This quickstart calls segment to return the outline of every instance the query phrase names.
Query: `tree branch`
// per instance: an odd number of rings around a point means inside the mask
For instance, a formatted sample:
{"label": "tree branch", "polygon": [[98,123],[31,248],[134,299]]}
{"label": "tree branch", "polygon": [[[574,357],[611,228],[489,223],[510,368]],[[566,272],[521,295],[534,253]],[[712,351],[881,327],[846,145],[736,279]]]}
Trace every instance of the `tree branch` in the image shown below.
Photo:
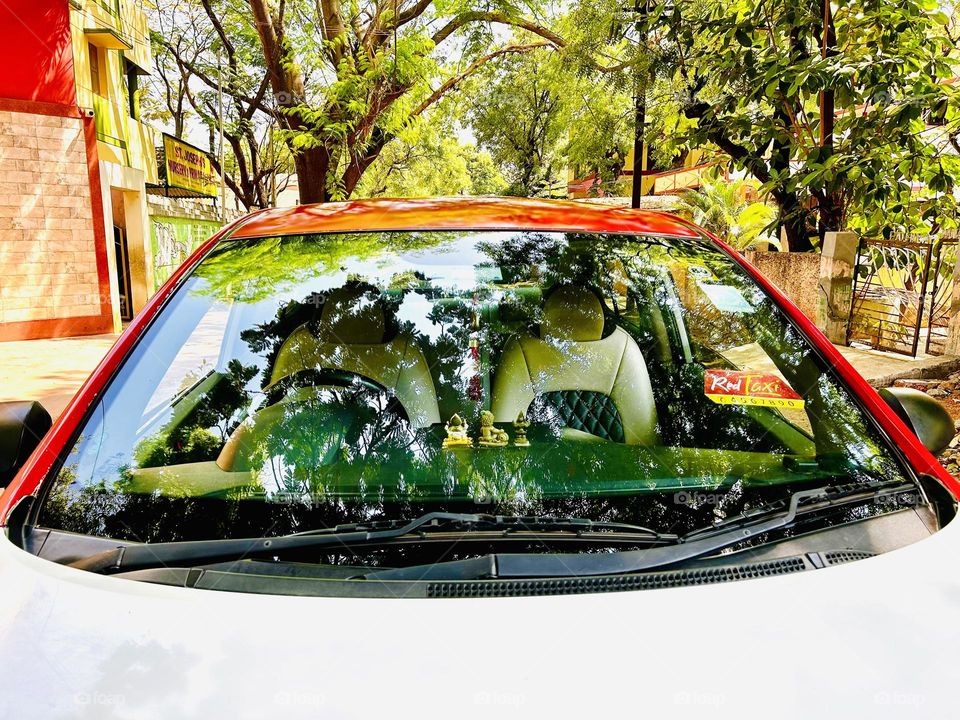
{"label": "tree branch", "polygon": [[416,4],[405,10],[399,13],[396,19],[395,26],[400,27],[412,21],[421,15],[433,4],[433,0],[420,0]]}
{"label": "tree branch", "polygon": [[[343,179],[344,188],[349,196],[365,171],[379,155],[387,143],[395,137],[374,125],[372,128],[370,141],[362,146],[358,143],[353,144],[349,151],[350,162],[344,172]],[[455,88],[484,65],[497,57],[511,53],[525,53],[539,48],[552,47],[551,43],[544,42],[525,45],[514,45],[505,47],[481,57],[476,60],[462,72],[450,78],[433,92],[410,113],[410,119],[416,118],[447,93]],[[406,92],[408,88],[397,88],[391,94],[391,102]]]}
{"label": "tree branch", "polygon": [[545,42],[525,45],[513,45],[502,48],[476,59],[462,72],[450,78],[434,91],[415,109],[410,114],[411,118],[417,117],[448,92],[455,88],[484,65],[492,60],[505,54],[518,53],[525,53],[540,48],[551,47],[553,43]]}
{"label": "tree branch", "polygon": [[[764,162],[746,149],[733,141],[724,134],[722,129],[710,123],[706,129],[707,138],[716,145],[735,161],[747,168],[761,183],[766,184],[772,180],[769,169]],[[701,120],[707,117],[712,107],[706,103],[701,101],[693,104],[684,109],[684,114],[687,118]],[[771,192],[777,197],[777,190],[775,189]]]}
{"label": "tree branch", "polygon": [[514,18],[505,13],[488,11],[470,11],[462,14],[450,21],[432,36],[434,46],[439,45],[451,35],[466,25],[476,22],[487,22],[507,25],[521,28],[540,36],[558,48],[566,47],[567,43],[563,38],[550,30],[531,21],[521,18]]}
{"label": "tree branch", "polygon": [[204,9],[223,45],[232,64],[235,57],[235,49],[216,14],[210,4],[210,0],[202,0],[202,5]]}
{"label": "tree branch", "polygon": [[[216,92],[219,87],[218,82],[212,78],[192,61],[180,56],[177,50],[165,40],[163,46],[170,50],[177,64],[188,70],[190,74],[196,77],[205,85]],[[263,103],[263,95],[258,94],[259,99],[255,97],[251,97],[239,92],[236,88],[224,87],[225,92],[235,99],[240,100],[271,116],[275,114],[272,109]]]}

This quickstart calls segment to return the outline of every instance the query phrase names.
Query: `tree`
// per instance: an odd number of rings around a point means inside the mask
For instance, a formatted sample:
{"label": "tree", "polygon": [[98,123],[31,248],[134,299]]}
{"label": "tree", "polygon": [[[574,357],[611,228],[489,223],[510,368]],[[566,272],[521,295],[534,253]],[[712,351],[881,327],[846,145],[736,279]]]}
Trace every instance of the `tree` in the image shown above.
{"label": "tree", "polygon": [[562,161],[559,157],[559,145],[567,129],[564,125],[565,113],[561,91],[542,50],[507,59],[493,72],[486,74],[485,82],[479,83],[468,113],[470,124],[481,146],[489,150],[496,164],[503,169],[509,183],[507,194],[525,196],[555,195],[558,184],[562,182]]}
{"label": "tree", "polygon": [[[523,15],[515,4],[492,3],[481,9],[467,1],[399,0],[392,2],[342,3],[336,0],[309,3],[302,0],[248,0],[249,15],[232,3],[204,0],[203,7],[211,10],[206,34],[216,34],[225,48],[237,27],[241,35],[254,32],[258,43],[258,58],[249,60],[262,68],[269,98],[240,83],[231,83],[227,89],[233,99],[247,102],[277,122],[293,158],[302,203],[349,196],[388,142],[412,122],[489,62],[542,47],[561,47],[564,40],[531,18],[542,10],[538,1],[530,0]],[[210,89],[216,87],[216,78],[175,49],[176,41],[167,41],[183,66]],[[493,26],[521,28],[529,40],[494,47]]]}
{"label": "tree", "polygon": [[[649,52],[632,38],[632,13],[625,13],[622,0],[581,0],[568,6],[566,13],[556,18],[552,25],[565,42],[561,52],[538,50],[512,57],[487,70],[471,87],[471,101],[467,116],[482,146],[488,148],[514,184],[513,192],[520,194],[539,194],[562,183],[559,171],[565,166],[579,176],[596,175],[595,192],[618,192],[617,184],[633,143],[635,116],[633,96],[638,90],[638,78],[646,77],[649,67]],[[652,108],[651,116],[657,117],[657,108]]]}
{"label": "tree", "polygon": [[685,191],[681,196],[678,208],[679,213],[690,217],[694,222],[712,232],[738,250],[746,250],[768,242],[779,248],[779,242],[768,234],[768,230],[775,220],[776,210],[764,201],[752,199],[756,194],[758,183],[745,180],[730,181],[721,175],[717,174],[705,179],[698,190]]}
{"label": "tree", "polygon": [[[276,123],[296,171],[302,202],[349,197],[385,148],[443,100],[454,95],[480,73],[508,59],[530,53],[563,55],[569,77],[579,84],[578,93],[591,86],[589,76],[605,76],[621,95],[633,64],[647,51],[627,42],[620,30],[609,35],[583,31],[584,21],[615,8],[615,0],[580,1],[575,12],[554,16],[554,5],[543,0],[488,0],[392,0],[343,3],[339,0],[246,0],[245,4],[223,0],[157,0],[181,8],[191,22],[162,31],[160,39],[182,78],[180,96],[172,83],[170,97],[206,118],[208,94],[217,90],[221,74],[215,60],[219,51],[228,67],[223,85],[234,121],[226,128],[241,146],[248,169],[246,181],[237,162],[238,190],[259,202],[248,131]],[[587,147],[586,139],[602,143],[604,133],[621,132],[622,118],[608,114],[566,147],[580,158],[593,159],[606,170],[623,166],[621,141]],[[605,101],[591,95],[591,115],[603,116]],[[583,113],[570,112],[568,127],[572,127]]]}
{"label": "tree", "polygon": [[[196,117],[206,129],[213,168],[224,177],[225,183],[246,210],[268,206],[275,177],[288,177],[291,157],[285,143],[275,141],[271,129],[272,118],[260,111],[267,99],[268,82],[257,62],[259,47],[256,35],[228,14],[222,20],[214,0],[159,0],[153,8],[151,37],[155,70],[152,95],[162,98],[160,107],[153,107],[153,117],[173,125],[175,135],[182,137],[187,129],[189,120]],[[217,150],[222,130],[225,161],[222,168]],[[225,98],[222,109],[218,93],[221,87]]]}
{"label": "tree", "polygon": [[444,113],[434,113],[399,136],[387,145],[363,176],[353,195],[360,197],[399,197],[503,194],[506,184],[489,153],[478,151],[473,144],[462,144],[449,132],[452,122]]}
{"label": "tree", "polygon": [[[673,0],[653,13],[651,50],[656,53],[655,72],[674,81],[653,102],[674,109],[668,139],[676,149],[713,146],[725,153],[734,167],[746,169],[779,204],[781,224],[793,251],[811,248],[808,228],[815,219],[819,234],[851,224],[873,232],[907,229],[923,222],[929,227],[954,222],[955,205],[952,191],[960,169],[957,156],[940,137],[955,137],[958,119],[955,90],[945,81],[953,75],[953,47],[944,28],[947,21],[931,0],[842,0],[832,5],[835,44],[829,52],[822,52],[823,8],[819,0]],[[832,93],[836,111],[825,117],[818,103],[822,90]],[[827,116],[835,121],[834,133],[821,138],[821,125]],[[941,129],[930,131],[925,121],[935,119]],[[915,184],[924,187],[923,193],[910,192]]]}

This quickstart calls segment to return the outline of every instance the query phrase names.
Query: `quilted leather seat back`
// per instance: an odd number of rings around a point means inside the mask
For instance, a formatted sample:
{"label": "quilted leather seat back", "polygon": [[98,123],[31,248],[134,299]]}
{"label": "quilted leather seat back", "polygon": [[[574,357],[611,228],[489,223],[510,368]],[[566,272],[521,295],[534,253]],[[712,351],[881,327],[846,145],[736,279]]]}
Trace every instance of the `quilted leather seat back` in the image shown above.
{"label": "quilted leather seat back", "polygon": [[494,378],[491,408],[498,422],[511,422],[521,411],[530,413],[533,400],[540,398],[565,420],[566,426],[602,438],[633,444],[657,444],[659,439],[654,398],[645,360],[634,339],[620,327],[603,338],[603,309],[597,297],[588,288],[565,286],[553,292],[544,304],[544,319],[539,336],[527,333],[513,337],[506,344]]}
{"label": "quilted leather seat back", "polygon": [[609,395],[597,392],[578,390],[548,391],[540,395],[534,401],[532,414],[538,417],[553,415],[561,426],[584,432],[608,440],[621,443],[625,441],[624,428],[620,414]]}

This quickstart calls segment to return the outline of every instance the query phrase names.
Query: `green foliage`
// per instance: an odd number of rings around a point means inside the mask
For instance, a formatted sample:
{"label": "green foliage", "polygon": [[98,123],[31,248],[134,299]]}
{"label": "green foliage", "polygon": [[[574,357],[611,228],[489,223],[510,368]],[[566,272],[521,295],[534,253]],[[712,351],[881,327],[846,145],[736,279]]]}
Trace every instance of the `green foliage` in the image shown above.
{"label": "green foliage", "polygon": [[[384,254],[384,238],[380,233],[360,233],[351,234],[258,238],[222,242],[192,274],[200,281],[190,292],[213,297],[221,301],[256,302],[290,289],[316,276],[337,273],[349,259],[361,261]],[[450,234],[441,232],[397,232],[389,234],[390,248],[398,253],[432,247],[449,239]],[[242,252],[236,251],[238,245],[244,248]]]}
{"label": "green foliage", "polygon": [[769,231],[776,219],[776,210],[766,202],[747,199],[756,193],[758,183],[747,180],[726,180],[723,176],[715,175],[704,181],[698,190],[683,192],[678,208],[679,214],[687,216],[696,223],[709,230],[738,250],[746,250],[767,242],[778,248],[780,244]]}
{"label": "green foliage", "polygon": [[565,171],[570,168],[577,177],[597,173],[602,189],[613,192],[633,143],[634,113],[631,77],[645,68],[635,46],[610,33],[612,27],[622,34],[624,27],[619,18],[610,14],[615,11],[615,3],[581,3],[554,24],[567,43],[560,52],[541,50],[514,56],[492,67],[472,84],[465,114],[482,147],[488,149],[510,183],[509,195],[565,195]]}
{"label": "green foliage", "polygon": [[559,147],[566,130],[562,94],[556,66],[546,52],[538,51],[505,59],[495,70],[488,73],[476,84],[468,114],[471,125],[481,146],[489,149],[495,163],[502,168],[509,183],[507,194],[525,196],[548,196],[555,193],[562,182],[562,162],[559,156]]}
{"label": "green foliage", "polygon": [[[267,206],[279,175],[281,191],[293,167],[289,146],[271,128],[275,123],[268,110],[273,104],[267,97],[265,73],[258,36],[245,14],[236,12],[233,5],[222,0],[154,0],[148,7],[154,72],[148,79],[142,105],[143,118],[148,122],[163,124],[176,135],[208,147],[215,170],[224,176],[226,184],[241,206],[247,210]],[[219,147],[223,143],[224,167],[220,168]],[[223,89],[222,103],[219,90]]]}
{"label": "green foliage", "polygon": [[453,121],[442,113],[434,112],[389,143],[364,175],[354,193],[355,197],[405,197],[471,195],[475,196],[503,194],[506,184],[499,170],[488,152],[478,150],[473,144],[461,144],[452,134]]}
{"label": "green foliage", "polygon": [[184,418],[174,418],[155,435],[148,438],[137,447],[135,454],[140,467],[153,467],[215,459],[220,449],[239,423],[236,415],[239,410],[248,406],[251,398],[245,387],[258,372],[256,365],[245,366],[234,358],[228,364],[222,376]]}
{"label": "green foliage", "polygon": [[[847,225],[878,232],[934,224],[954,224],[955,204],[952,192],[960,167],[952,147],[958,123],[956,90],[944,81],[954,75],[954,48],[944,29],[944,19],[931,0],[843,0],[833,4],[836,35],[835,54],[820,57],[821,13],[819,0],[675,0],[659,7],[654,20],[662,35],[654,68],[663,85],[653,87],[653,102],[669,109],[664,140],[677,149],[714,146],[730,157],[732,164],[751,173],[776,200],[786,221],[801,230],[807,206],[812,208],[822,231]],[[834,149],[821,146],[819,94],[824,89],[836,93]],[[925,186],[926,192],[910,192],[914,184]],[[926,128],[931,119],[940,124],[935,129]]]}
{"label": "green foliage", "polygon": [[[215,71],[217,57],[225,55],[229,62],[225,85],[230,113],[238,113],[238,127],[232,128],[243,145],[250,130],[274,121],[281,129],[279,136],[292,157],[303,202],[345,198],[355,193],[363,176],[390,143],[404,144],[403,138],[439,100],[458,91],[465,81],[489,65],[539,47],[559,48],[564,42],[549,29],[550,4],[541,0],[492,0],[482,3],[469,0],[399,0],[387,3],[290,0],[280,3],[252,0],[240,3],[221,0],[157,0],[183,20],[157,38],[168,59],[167,67],[183,78],[189,104],[202,118],[210,108],[206,97],[217,89],[219,73]],[[438,158],[464,155],[464,163],[478,165],[489,190],[498,183],[483,159],[437,142]],[[255,155],[242,148],[235,154],[238,168]],[[514,42],[503,43],[504,29],[514,31]],[[404,193],[424,194],[427,189],[405,188]],[[404,154],[402,147],[392,150],[395,158]]]}

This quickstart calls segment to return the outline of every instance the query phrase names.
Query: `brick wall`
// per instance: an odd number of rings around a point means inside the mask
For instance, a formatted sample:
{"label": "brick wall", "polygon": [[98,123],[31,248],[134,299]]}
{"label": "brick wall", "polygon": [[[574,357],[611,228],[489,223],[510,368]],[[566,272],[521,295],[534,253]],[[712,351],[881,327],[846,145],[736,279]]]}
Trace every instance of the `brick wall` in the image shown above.
{"label": "brick wall", "polygon": [[82,119],[18,112],[0,111],[0,324],[99,315],[101,311],[88,170]]}

